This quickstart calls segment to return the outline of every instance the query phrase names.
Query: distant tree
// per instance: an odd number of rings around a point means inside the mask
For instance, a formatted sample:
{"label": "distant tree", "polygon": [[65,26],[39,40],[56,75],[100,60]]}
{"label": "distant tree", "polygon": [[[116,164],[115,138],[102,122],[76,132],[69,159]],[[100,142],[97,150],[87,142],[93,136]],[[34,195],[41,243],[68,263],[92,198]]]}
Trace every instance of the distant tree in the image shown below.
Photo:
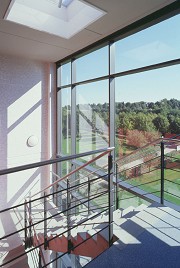
{"label": "distant tree", "polygon": [[152,120],[153,116],[149,114],[139,113],[138,113],[135,118],[135,122],[134,123],[135,129],[139,130],[140,131],[151,131],[151,132],[155,130],[154,125],[152,122]]}
{"label": "distant tree", "polygon": [[155,118],[153,120],[154,126],[155,124],[156,129],[162,133],[167,133],[169,130],[169,125],[170,125],[168,120],[166,116],[165,118],[165,116],[160,114],[161,115],[159,115]]}
{"label": "distant tree", "polygon": [[170,123],[170,127],[169,128],[171,133],[178,134],[180,134],[180,117],[174,117],[174,121],[173,119]]}
{"label": "distant tree", "polygon": [[148,109],[153,110],[156,108],[154,103],[152,102],[151,102],[147,103],[147,105]]}
{"label": "distant tree", "polygon": [[171,99],[168,101],[169,107],[170,105],[172,109],[180,109],[180,101],[176,99]]}
{"label": "distant tree", "polygon": [[127,144],[138,148],[141,147],[147,143],[147,140],[143,132],[136,129],[134,130],[132,130],[128,131],[127,136]]}
{"label": "distant tree", "polygon": [[159,138],[160,138],[161,134],[157,131],[148,132],[150,131],[146,132],[144,132],[144,134],[148,143],[149,143]]}
{"label": "distant tree", "polygon": [[130,113],[126,113],[124,112],[120,114],[119,117],[119,127],[125,130],[128,130],[129,128],[129,130],[134,128],[133,123],[132,117]]}

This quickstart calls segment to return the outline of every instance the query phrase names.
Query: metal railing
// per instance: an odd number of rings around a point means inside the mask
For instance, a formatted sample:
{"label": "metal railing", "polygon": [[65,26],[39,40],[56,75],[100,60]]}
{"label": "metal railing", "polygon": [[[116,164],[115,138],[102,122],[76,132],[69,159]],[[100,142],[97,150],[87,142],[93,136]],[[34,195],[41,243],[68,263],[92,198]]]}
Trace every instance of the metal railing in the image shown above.
{"label": "metal railing", "polygon": [[[94,154],[101,154],[89,161],[82,164],[68,174],[60,178],[57,174],[53,173],[57,178],[56,181],[36,194],[44,195],[35,199],[35,195],[21,204],[0,211],[0,214],[15,210],[24,210],[24,227],[23,227],[0,238],[0,241],[4,241],[9,237],[24,232],[23,238],[26,252],[19,255],[0,266],[1,267],[26,254],[39,250],[39,267],[46,267],[66,254],[71,253],[77,248],[81,246],[84,241],[78,245],[73,245],[71,238],[72,232],[76,231],[79,226],[89,226],[94,219],[100,215],[104,215],[108,211],[108,216],[107,225],[95,233],[97,234],[108,228],[109,234],[109,246],[112,246],[113,232],[112,228],[113,216],[113,179],[112,166],[113,160],[111,154],[112,148],[107,148],[86,153],[58,158],[51,160],[31,164],[0,171],[0,175],[18,172],[24,170],[65,161],[74,161],[75,159]],[[115,191],[114,192],[114,206],[117,210],[123,202],[130,199],[137,198],[152,202],[156,201],[162,204],[166,201],[172,202],[172,196],[176,203],[180,201],[179,188],[180,184],[176,178],[176,174],[180,171],[180,153],[179,149],[180,139],[166,139],[162,138],[155,141],[116,161],[116,170],[114,180]],[[45,263],[42,249],[48,249],[49,245],[53,240],[63,236],[67,234],[68,243],[66,251],[49,263]],[[108,153],[108,161],[107,165],[103,166],[103,175],[98,175],[100,168],[98,168],[94,171],[87,172],[87,167],[95,161]],[[49,233],[51,221],[61,217],[62,221],[66,218],[65,225],[53,237],[49,237]],[[71,182],[70,178],[74,173],[85,171],[84,175]],[[62,189],[54,191],[52,193],[46,193],[56,185]],[[39,230],[43,231],[43,240],[40,241],[38,237]],[[74,220],[74,216],[78,216],[78,214],[82,216],[79,222]],[[67,200],[63,209],[63,204],[58,200]],[[176,187],[177,191],[171,189],[170,184]],[[51,201],[54,205],[50,208],[47,206]],[[104,188],[99,183],[106,182]],[[172,177],[167,177],[171,171]],[[42,218],[38,218],[42,211]],[[93,235],[85,240],[88,241]],[[54,209],[56,212],[51,213]],[[140,160],[138,164],[136,160]],[[107,172],[104,171],[107,167]]]}
{"label": "metal railing", "polygon": [[[166,204],[171,205],[175,207],[180,205],[180,197],[179,192],[180,180],[177,174],[180,170],[180,140],[175,138],[180,135],[178,135],[174,138],[168,139],[162,138],[157,140],[142,147],[128,155],[123,158],[118,159],[115,163],[116,164],[115,195],[115,205],[117,210],[120,206],[120,204],[123,200],[138,197],[145,200],[149,202],[158,202],[162,204]],[[122,197],[122,193],[123,191],[131,194],[132,196],[127,197]],[[170,186],[168,185],[172,184],[176,186],[176,189]]]}
{"label": "metal railing", "polygon": [[[42,194],[44,191],[44,196],[32,199],[35,195],[21,204],[16,205],[10,208],[6,208],[0,211],[0,215],[3,213],[7,213],[16,209],[22,212],[24,211],[24,226],[12,232],[0,237],[0,242],[15,235],[21,236],[22,242],[24,245],[26,252],[21,253],[9,260],[2,263],[0,267],[8,264],[29,253],[37,252],[39,249],[39,261],[38,267],[46,267],[50,264],[45,262],[42,249],[48,249],[49,243],[53,240],[67,233],[68,235],[68,244],[67,251],[62,254],[61,256],[74,251],[73,250],[80,245],[73,246],[71,242],[71,232],[83,224],[89,224],[89,222],[99,215],[108,211],[108,221],[105,229],[108,229],[109,235],[109,246],[111,246],[113,237],[112,222],[113,222],[112,215],[113,204],[112,193],[113,174],[112,173],[112,160],[111,151],[115,148],[107,148],[65,157],[35,163],[16,167],[0,171],[0,175],[4,175],[38,167],[57,163],[95,154],[100,154],[91,160],[67,174],[67,175],[59,179],[36,194]],[[106,176],[108,179],[108,189],[103,189],[94,194],[91,190],[103,177],[89,178],[86,182],[78,183],[70,180],[71,175],[83,169],[86,166],[106,155],[108,155],[108,170]],[[66,218],[67,227],[63,226],[63,231],[57,234],[52,237],[48,236],[49,225],[53,219],[57,219],[59,217]],[[65,210],[59,210],[51,215],[48,207],[47,206],[48,202],[60,199],[59,194],[61,197],[65,196],[67,201]],[[84,211],[91,216],[81,218],[82,220],[73,224],[71,220],[72,216],[79,206],[84,206]],[[56,185],[59,185],[60,182],[66,183],[66,188],[59,190],[49,194],[46,192]],[[102,198],[104,195],[107,202],[107,204],[103,206],[99,206],[98,198]],[[37,233],[43,230],[43,241],[40,241]],[[81,190],[87,186],[87,197]],[[37,218],[41,213],[43,205],[43,217],[38,220]],[[51,209],[58,209],[58,206],[55,206]],[[38,207],[38,202],[41,207],[39,211]],[[56,261],[59,257],[51,261],[52,262]],[[102,232],[101,230],[96,233]],[[85,243],[89,238],[84,241]],[[80,187],[81,191],[78,191]]]}

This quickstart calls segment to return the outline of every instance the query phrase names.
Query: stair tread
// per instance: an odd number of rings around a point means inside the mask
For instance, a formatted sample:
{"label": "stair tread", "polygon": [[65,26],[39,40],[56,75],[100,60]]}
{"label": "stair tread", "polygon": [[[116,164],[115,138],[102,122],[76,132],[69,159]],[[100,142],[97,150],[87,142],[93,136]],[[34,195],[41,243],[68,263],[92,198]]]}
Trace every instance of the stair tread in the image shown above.
{"label": "stair tread", "polygon": [[26,263],[27,265],[27,254],[26,254],[23,253],[26,253],[25,250],[24,246],[22,245],[19,246],[13,249],[8,252],[7,252],[6,256],[2,259],[0,261],[1,264],[5,263],[22,254],[24,255],[13,261],[6,265],[6,267],[16,267],[13,265],[18,265],[19,268],[20,267],[22,266],[19,266],[20,263]]}

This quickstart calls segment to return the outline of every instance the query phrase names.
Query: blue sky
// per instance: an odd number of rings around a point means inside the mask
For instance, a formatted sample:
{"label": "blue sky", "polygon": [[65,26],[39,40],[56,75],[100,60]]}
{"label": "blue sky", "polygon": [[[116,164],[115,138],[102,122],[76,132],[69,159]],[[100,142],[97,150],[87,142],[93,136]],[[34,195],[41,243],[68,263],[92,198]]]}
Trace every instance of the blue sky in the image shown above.
{"label": "blue sky", "polygon": [[143,101],[150,102],[154,102],[158,100],[161,100],[165,98],[170,99],[175,98],[180,100],[180,65],[175,65],[177,66],[173,66],[154,70],[136,74],[120,77],[116,79],[116,101],[133,102]]}
{"label": "blue sky", "polygon": [[[115,68],[116,72],[119,72],[127,70],[170,60],[180,58],[180,15],[176,16],[142,31],[117,42],[116,43],[116,61]],[[154,102],[166,98],[168,99],[175,98],[180,100],[180,65],[168,67],[122,77],[116,78],[116,101],[133,102],[141,101]],[[108,73],[108,48],[104,46],[104,48],[78,59],[76,68],[77,74],[77,81],[79,81],[109,74]],[[81,101],[88,103],[101,103],[108,102],[108,81],[101,81],[90,85],[86,84],[77,88],[78,96],[81,96]],[[68,82],[70,75],[70,66],[66,65],[64,69],[64,76]]]}

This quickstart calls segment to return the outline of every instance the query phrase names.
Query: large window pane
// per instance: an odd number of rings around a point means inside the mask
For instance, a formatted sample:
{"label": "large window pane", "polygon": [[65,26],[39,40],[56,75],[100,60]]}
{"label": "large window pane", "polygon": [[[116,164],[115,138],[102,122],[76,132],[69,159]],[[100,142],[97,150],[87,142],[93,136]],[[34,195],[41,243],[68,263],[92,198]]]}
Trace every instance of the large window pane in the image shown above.
{"label": "large window pane", "polygon": [[180,36],[179,32],[180,26],[180,14],[174,17],[160,23],[137,33],[117,42],[115,46],[116,48],[116,52],[115,71],[119,72],[144,66],[158,63],[178,58],[180,57]]}
{"label": "large window pane", "polygon": [[77,153],[79,153],[98,149],[107,147],[109,138],[108,135],[108,121],[109,117],[108,112],[108,81],[95,82],[94,83],[82,85],[77,87],[77,99],[76,114],[77,118],[76,125],[76,143]]}
{"label": "large window pane", "polygon": [[58,87],[70,84],[71,82],[71,63],[69,62],[65,64],[64,64],[60,67],[58,68],[57,73],[57,85]]}
{"label": "large window pane", "polygon": [[126,76],[117,78],[115,82],[116,88],[116,145],[119,149],[116,149],[117,157],[123,156],[161,136],[175,136],[176,134],[180,134],[180,92],[179,88],[180,82],[180,65],[173,66],[146,72]]}
{"label": "large window pane", "polygon": [[63,155],[67,154],[71,154],[71,90],[70,88],[66,88],[61,90],[62,109],[62,153]]}
{"label": "large window pane", "polygon": [[98,77],[109,74],[108,73],[108,48],[107,46],[93,52],[86,55],[77,59],[76,62],[76,81],[81,81],[91,79],[97,77]]}

